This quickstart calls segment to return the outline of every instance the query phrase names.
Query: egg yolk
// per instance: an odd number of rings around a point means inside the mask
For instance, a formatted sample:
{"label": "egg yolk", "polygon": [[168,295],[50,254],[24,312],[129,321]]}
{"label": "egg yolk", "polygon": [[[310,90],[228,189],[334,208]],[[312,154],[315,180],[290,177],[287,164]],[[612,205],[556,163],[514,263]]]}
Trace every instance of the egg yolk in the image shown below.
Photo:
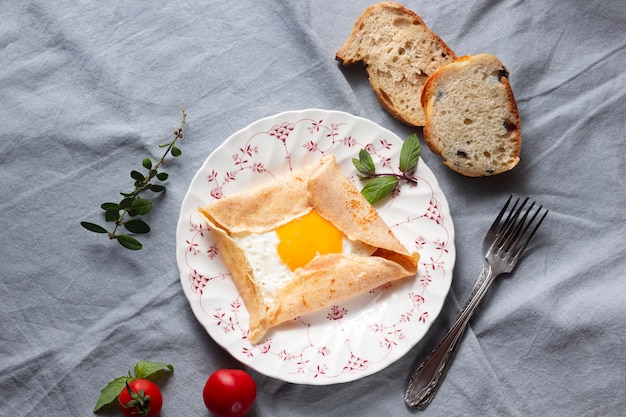
{"label": "egg yolk", "polygon": [[276,231],[279,241],[277,248],[277,252],[283,261],[292,271],[307,264],[318,254],[341,253],[342,247],[343,233],[339,230],[330,222],[322,217],[315,209],[308,213],[308,214],[293,220],[286,224],[277,228]]}

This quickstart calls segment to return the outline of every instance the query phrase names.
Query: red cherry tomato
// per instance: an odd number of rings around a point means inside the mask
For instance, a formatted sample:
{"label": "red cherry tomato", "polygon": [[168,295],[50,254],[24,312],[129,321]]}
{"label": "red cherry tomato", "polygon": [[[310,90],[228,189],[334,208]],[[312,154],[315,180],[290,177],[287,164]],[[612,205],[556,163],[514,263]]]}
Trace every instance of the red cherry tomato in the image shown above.
{"label": "red cherry tomato", "polygon": [[146,379],[135,379],[129,381],[119,394],[118,399],[118,405],[124,417],[156,417],[159,413],[162,407],[162,395],[158,386],[151,381]]}
{"label": "red cherry tomato", "polygon": [[220,369],[211,374],[207,380],[203,390],[203,398],[206,406],[211,413],[217,417],[243,417],[249,412],[254,404],[256,397],[256,384],[252,377],[245,371],[236,369]]}

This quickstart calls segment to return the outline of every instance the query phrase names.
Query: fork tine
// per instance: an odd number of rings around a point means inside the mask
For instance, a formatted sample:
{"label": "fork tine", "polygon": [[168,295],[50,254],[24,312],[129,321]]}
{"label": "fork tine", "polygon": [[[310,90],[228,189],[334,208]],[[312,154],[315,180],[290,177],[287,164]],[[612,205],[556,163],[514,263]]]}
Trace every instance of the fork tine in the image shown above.
{"label": "fork tine", "polygon": [[518,208],[519,198],[518,197],[505,220],[500,224],[496,233],[496,238],[491,248],[498,252],[503,249],[507,250],[510,248],[504,248],[504,244],[508,245],[511,241],[511,236],[515,234],[516,230],[516,222],[523,208],[529,199],[527,197]]}
{"label": "fork tine", "polygon": [[505,219],[503,220],[512,200],[511,194],[489,229],[483,241],[484,266],[471,294],[452,327],[439,344],[415,370],[411,375],[405,396],[405,402],[411,407],[423,408],[430,403],[450,364],[469,321],[494,279],[499,275],[513,271],[526,247],[547,215],[548,210],[536,221],[544,206],[539,206],[532,215],[535,201],[524,211],[528,198],[521,203],[518,197]]}
{"label": "fork tine", "polygon": [[[547,208],[525,241],[522,246],[518,249],[514,255],[516,258],[522,255],[526,248],[528,244],[541,224],[545,218],[549,211]],[[526,226],[523,231],[521,235],[525,234],[530,226],[535,220],[540,212],[544,206],[539,206],[532,217],[530,221]]]}
{"label": "fork tine", "polygon": [[525,250],[527,246],[547,214],[547,209],[523,243],[520,245],[520,239],[526,235],[529,229],[534,222],[544,206],[539,206],[528,222],[528,218],[535,206],[535,202],[532,203],[520,218],[522,211],[528,200],[527,197],[515,212],[511,211],[505,222],[506,226],[505,230],[502,234],[498,236],[494,244],[496,251],[512,252],[510,255],[514,259],[520,257]]}
{"label": "fork tine", "polygon": [[513,196],[514,195],[510,195],[505,204],[492,224],[489,230],[496,234],[499,233],[500,226],[500,222],[510,203]]}
{"label": "fork tine", "polygon": [[[524,233],[528,227],[530,223],[526,223],[526,221],[530,212],[534,206],[536,202],[532,202],[530,206],[526,211],[519,221],[518,220],[519,215],[522,209],[525,205],[528,200],[528,197],[519,209],[519,210],[516,214],[515,222],[515,226],[511,232],[508,237],[508,241],[505,247],[505,251],[509,251],[514,248],[518,244],[519,240]],[[525,223],[527,228],[524,228]]]}

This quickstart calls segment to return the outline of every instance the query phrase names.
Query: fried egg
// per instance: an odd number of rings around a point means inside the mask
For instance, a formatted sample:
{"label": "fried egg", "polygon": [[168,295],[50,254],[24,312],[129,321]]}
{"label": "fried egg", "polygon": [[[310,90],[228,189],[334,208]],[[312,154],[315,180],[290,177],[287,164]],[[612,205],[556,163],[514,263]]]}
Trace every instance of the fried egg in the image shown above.
{"label": "fried egg", "polygon": [[313,209],[308,213],[270,231],[262,233],[243,232],[232,234],[231,238],[243,249],[247,261],[253,271],[255,281],[261,290],[265,302],[269,303],[276,298],[277,293],[288,282],[294,278],[294,271],[304,266],[317,256],[333,253],[355,254],[363,256],[369,256],[377,249],[364,243],[351,240],[332,224]]}

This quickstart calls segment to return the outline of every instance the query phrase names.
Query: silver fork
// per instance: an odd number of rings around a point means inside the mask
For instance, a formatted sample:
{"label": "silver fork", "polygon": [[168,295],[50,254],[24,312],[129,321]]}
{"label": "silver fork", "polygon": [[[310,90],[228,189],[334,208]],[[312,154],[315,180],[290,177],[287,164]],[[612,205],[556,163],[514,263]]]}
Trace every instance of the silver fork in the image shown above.
{"label": "silver fork", "polygon": [[537,207],[532,215],[535,201],[524,211],[528,197],[518,206],[520,199],[516,200],[505,219],[503,218],[514,196],[510,196],[488,231],[483,241],[484,265],[481,273],[468,300],[451,328],[441,342],[415,370],[411,376],[405,396],[405,400],[408,406],[412,407],[423,408],[431,402],[449,366],[470,319],[495,277],[501,274],[512,272],[525,250],[528,244],[549,211],[545,210],[539,219],[543,206]]}

